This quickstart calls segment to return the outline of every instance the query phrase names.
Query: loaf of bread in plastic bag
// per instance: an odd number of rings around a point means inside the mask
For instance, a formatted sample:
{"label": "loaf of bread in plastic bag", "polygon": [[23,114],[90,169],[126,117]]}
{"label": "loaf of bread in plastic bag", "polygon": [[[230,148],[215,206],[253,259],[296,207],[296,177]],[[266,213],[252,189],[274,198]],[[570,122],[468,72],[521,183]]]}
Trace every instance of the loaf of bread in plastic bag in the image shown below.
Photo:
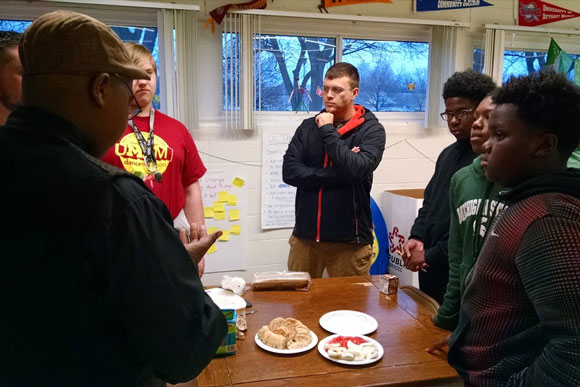
{"label": "loaf of bread in plastic bag", "polygon": [[312,280],[310,274],[307,272],[277,272],[272,271],[268,272],[260,272],[253,275],[252,288],[257,290],[268,289],[293,289],[308,290]]}

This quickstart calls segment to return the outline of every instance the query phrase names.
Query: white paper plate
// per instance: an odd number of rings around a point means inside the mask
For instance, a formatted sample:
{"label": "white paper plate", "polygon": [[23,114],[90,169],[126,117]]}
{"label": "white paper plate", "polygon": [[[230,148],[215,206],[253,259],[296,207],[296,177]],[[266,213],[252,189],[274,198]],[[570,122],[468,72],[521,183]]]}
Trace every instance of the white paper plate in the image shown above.
{"label": "white paper plate", "polygon": [[378,323],[376,319],[369,315],[361,312],[349,310],[338,310],[327,313],[320,318],[319,322],[322,328],[332,333],[350,335],[366,335],[375,331],[378,327]]}
{"label": "white paper plate", "polygon": [[310,331],[311,332],[312,340],[307,346],[301,348],[295,349],[279,349],[268,346],[259,339],[258,334],[255,335],[255,341],[258,346],[263,349],[269,352],[280,354],[287,354],[287,355],[305,352],[315,347],[318,341],[318,338],[314,332]]}
{"label": "white paper plate", "polygon": [[246,301],[241,297],[228,290],[221,288],[212,288],[205,291],[220,309],[232,309],[237,310],[246,308]]}
{"label": "white paper plate", "polygon": [[336,334],[327,337],[320,341],[318,345],[318,350],[321,355],[326,358],[334,362],[347,365],[364,365],[373,363],[381,359],[384,355],[384,350],[381,344],[375,340],[369,337],[361,335],[350,335],[348,336],[360,337],[364,339],[368,342],[373,343],[377,347],[378,351],[378,356],[373,359],[358,361],[351,361],[339,359],[334,358],[330,357],[324,348],[327,343],[336,337],[341,336],[341,335]]}

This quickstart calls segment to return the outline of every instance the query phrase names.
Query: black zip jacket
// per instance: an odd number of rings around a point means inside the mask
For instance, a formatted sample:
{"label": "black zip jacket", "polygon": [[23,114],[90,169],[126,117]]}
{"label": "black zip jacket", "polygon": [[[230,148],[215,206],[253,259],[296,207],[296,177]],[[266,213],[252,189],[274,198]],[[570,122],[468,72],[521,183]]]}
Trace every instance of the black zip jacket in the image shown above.
{"label": "black zip jacket", "polygon": [[450,219],[449,192],[451,178],[458,170],[472,163],[476,155],[472,151],[469,140],[462,140],[454,143],[445,148],[438,157],[434,173],[426,188],[422,207],[419,211],[410,233],[410,239],[416,239],[424,242],[425,260],[429,267],[426,272],[419,271],[419,283],[421,289],[442,304],[448,280],[448,246]]}
{"label": "black zip jacket", "polygon": [[100,161],[87,153],[88,142],[72,124],[49,112],[31,107],[19,107],[10,116],[5,127],[0,127],[0,145],[5,166],[0,201],[0,386],[135,386],[139,383],[155,382],[152,376],[175,383],[192,379],[210,362],[227,331],[226,322],[220,310],[205,293],[195,265],[180,241],[167,208],[138,178]]}
{"label": "black zip jacket", "polygon": [[[284,156],[283,169],[283,181],[297,187],[295,210],[296,217],[293,235],[300,238],[322,241],[371,244],[373,240],[372,233],[372,220],[370,206],[370,193],[374,171],[380,163],[385,146],[385,130],[373,113],[357,105],[356,109],[364,109],[363,122],[342,136],[333,125],[329,124],[318,128],[314,117],[304,120],[297,130]],[[360,148],[360,152],[356,153],[351,150],[356,146]],[[327,168],[325,166],[325,152],[328,156]]]}

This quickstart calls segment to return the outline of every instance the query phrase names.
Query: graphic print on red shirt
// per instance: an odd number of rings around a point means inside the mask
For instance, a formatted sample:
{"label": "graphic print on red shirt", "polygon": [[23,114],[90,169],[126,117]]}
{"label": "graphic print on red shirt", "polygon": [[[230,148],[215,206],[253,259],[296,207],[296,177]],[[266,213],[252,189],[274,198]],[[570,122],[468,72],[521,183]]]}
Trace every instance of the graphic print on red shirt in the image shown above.
{"label": "graphic print on red shirt", "polygon": [[[167,205],[174,219],[185,206],[185,188],[197,181],[205,174],[206,169],[199,155],[192,137],[183,124],[176,120],[156,110],[154,117],[154,152],[157,163],[157,168],[162,174],[162,182],[154,182],[152,192]],[[131,127],[128,125],[124,133],[118,141],[105,155],[102,160],[110,164],[144,178],[148,174],[145,168],[143,152]],[[147,141],[149,135],[149,117],[135,117],[133,121]]]}

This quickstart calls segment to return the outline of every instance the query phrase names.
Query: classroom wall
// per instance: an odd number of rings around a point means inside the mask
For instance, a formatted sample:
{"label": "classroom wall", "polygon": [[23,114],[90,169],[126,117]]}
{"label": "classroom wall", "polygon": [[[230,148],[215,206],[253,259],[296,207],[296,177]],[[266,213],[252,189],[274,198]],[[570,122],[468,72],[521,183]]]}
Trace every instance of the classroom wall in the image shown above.
{"label": "classroom wall", "polygon": [[[220,81],[221,74],[219,34],[213,35],[202,28],[210,10],[233,1],[229,0],[219,1],[207,0],[202,1],[179,1],[201,6],[198,19],[198,77],[200,117],[200,128],[189,128],[202,155],[202,159],[210,171],[231,171],[246,177],[248,203],[245,231],[246,244],[244,253],[247,266],[246,271],[223,273],[207,273],[202,279],[205,285],[218,285],[224,274],[240,276],[249,282],[255,272],[286,269],[288,246],[291,229],[269,230],[263,231],[260,227],[261,171],[262,135],[265,130],[276,130],[292,134],[300,122],[310,115],[303,112],[297,113],[283,122],[262,117],[253,131],[226,131],[210,124],[220,112],[213,95],[221,90]],[[387,146],[381,163],[374,175],[372,195],[378,203],[383,190],[393,189],[424,188],[433,173],[436,159],[440,151],[455,140],[444,128],[427,130],[422,121],[394,120],[382,121],[387,131]],[[514,6],[518,0],[490,0],[495,6],[472,9],[416,13],[412,12],[412,0],[393,0],[392,4],[372,4],[329,8],[330,13],[353,14],[367,16],[444,20],[470,23],[470,30],[475,34],[485,24],[492,23],[514,25]],[[268,2],[267,10],[306,12],[318,13],[318,0],[276,0]],[[557,23],[557,28],[567,29],[580,27],[578,19]],[[562,7],[577,10],[576,1],[552,1]],[[218,158],[232,160],[236,162],[226,161]]]}

